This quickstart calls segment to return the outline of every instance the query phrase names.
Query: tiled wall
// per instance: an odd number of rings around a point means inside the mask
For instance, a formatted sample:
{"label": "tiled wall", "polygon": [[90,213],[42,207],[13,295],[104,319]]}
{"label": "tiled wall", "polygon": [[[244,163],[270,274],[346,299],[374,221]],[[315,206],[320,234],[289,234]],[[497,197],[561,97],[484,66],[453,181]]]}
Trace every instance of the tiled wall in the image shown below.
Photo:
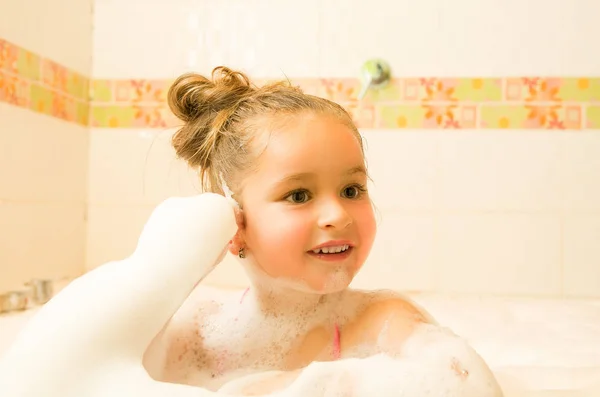
{"label": "tiled wall", "polygon": [[[258,79],[288,78],[308,91],[337,100],[351,111],[367,139],[370,170],[375,183],[372,190],[380,215],[380,234],[368,264],[356,280],[356,286],[409,289],[539,295],[600,296],[600,132],[600,59],[588,44],[600,31],[594,16],[600,14],[600,4],[583,0],[573,2],[462,0],[449,3],[442,0],[405,1],[307,0],[300,5],[292,0],[231,0],[226,5],[210,0],[165,2],[96,0],[94,15],[94,52],[91,89],[87,269],[129,254],[152,207],[168,195],[197,193],[198,185],[195,175],[176,159],[168,143],[174,122],[164,104],[169,82],[188,69],[206,73],[220,63],[244,70]],[[386,90],[371,93],[364,101],[356,101],[358,69],[365,60],[376,55],[390,62],[396,79]],[[230,258],[212,274],[209,283],[244,284],[245,276]]]}
{"label": "tiled wall", "polygon": [[[589,44],[600,32],[595,16],[600,14],[600,3],[578,0],[571,3],[541,0],[518,1],[466,0],[453,1],[329,0],[284,1],[254,0],[220,2],[179,0],[175,3],[98,0],[96,7],[94,44],[90,210],[88,267],[130,253],[143,221],[155,203],[170,194],[194,192],[198,181],[174,156],[168,145],[173,123],[164,104],[169,81],[187,70],[207,73],[220,62],[245,71],[258,79],[287,78],[311,92],[337,100],[352,111],[368,140],[368,163],[375,183],[373,190],[381,220],[378,240],[368,264],[356,280],[356,286],[511,294],[600,296],[600,126],[600,59]],[[362,63],[372,57],[382,57],[391,64],[395,79],[391,86],[359,102],[355,100],[359,87],[357,77]],[[216,270],[210,281],[217,283],[245,283],[244,274],[230,261]],[[129,18],[142,12],[143,18]]]}
{"label": "tiled wall", "polygon": [[85,127],[89,125],[89,78],[81,73],[59,64],[51,59],[43,57],[16,44],[0,38],[0,101],[12,105],[30,110],[34,112],[50,116]]}
{"label": "tiled wall", "polygon": [[[384,88],[370,91],[360,102],[357,98],[361,88],[361,81],[356,78],[292,78],[292,83],[302,88],[305,92],[329,98],[341,104],[351,112],[358,126],[363,129],[389,129],[393,128],[414,129],[548,129],[563,130],[600,129],[600,78],[578,77],[558,78],[554,77],[466,78],[396,78]],[[91,125],[95,127],[143,127],[160,128],[174,125],[175,121],[166,104],[166,96],[171,80],[143,79],[99,79],[93,81]]]}
{"label": "tiled wall", "polygon": [[88,81],[91,71],[91,1],[60,0],[49,2],[36,0],[20,2],[0,0],[0,100],[0,291],[21,287],[22,283],[33,277],[63,278],[80,274],[84,271],[89,136],[88,123]]}

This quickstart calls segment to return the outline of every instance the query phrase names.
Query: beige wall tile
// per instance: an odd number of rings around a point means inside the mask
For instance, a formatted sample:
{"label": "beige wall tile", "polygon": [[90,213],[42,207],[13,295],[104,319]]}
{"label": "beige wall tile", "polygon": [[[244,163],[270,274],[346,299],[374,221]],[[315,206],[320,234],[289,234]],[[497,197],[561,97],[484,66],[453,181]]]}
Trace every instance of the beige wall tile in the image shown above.
{"label": "beige wall tile", "polygon": [[[134,78],[172,77],[190,70],[208,73],[214,66],[225,65],[245,70],[257,77],[314,76],[318,74],[319,38],[319,0],[307,0],[300,6],[291,0],[273,1],[258,0],[232,1],[225,6],[217,3],[197,2],[182,0],[173,3],[130,0],[126,2],[100,1],[95,4],[94,31],[95,54],[94,61],[94,76]],[[133,28],[130,15],[138,14],[142,8],[145,17],[136,19]],[[302,29],[292,28],[291,19],[302,25]]]}
{"label": "beige wall tile", "polygon": [[89,184],[89,200],[91,204],[105,203],[118,204],[143,204],[154,205],[168,197],[178,195],[184,196],[198,194],[201,188],[197,173],[192,170],[182,161],[177,159],[170,143],[171,131],[162,131],[91,129],[91,140]]}
{"label": "beige wall tile", "polygon": [[371,256],[353,283],[353,287],[369,289],[390,289],[406,291],[432,291],[435,271],[434,255],[435,217],[431,214],[424,214],[402,213],[389,211],[382,213],[378,228],[378,232]]}
{"label": "beige wall tile", "polygon": [[87,182],[89,134],[87,128],[31,112],[27,110],[0,103],[0,198],[13,200],[32,201],[65,201],[81,203],[87,199]]}
{"label": "beige wall tile", "polygon": [[0,36],[32,51],[86,75],[90,75],[92,59],[92,8],[93,0],[56,0],[49,2],[38,0],[18,2],[10,0],[0,0]]}
{"label": "beige wall tile", "polygon": [[19,287],[23,283],[35,277],[61,278],[71,276],[78,276],[84,272],[85,228],[84,223],[85,207],[83,203],[76,204],[44,203],[34,204],[12,203],[5,202],[0,204],[0,291],[10,288]]}
{"label": "beige wall tile", "polygon": [[466,214],[441,216],[439,226],[439,245],[436,251],[436,264],[438,268],[438,288],[443,291],[453,291],[483,293],[536,295],[558,295],[561,291],[561,243],[560,216],[500,213],[498,214]]}
{"label": "beige wall tile", "polygon": [[[392,66],[396,75],[436,75],[441,66],[438,44],[438,23],[435,17],[439,5],[434,1],[405,2],[401,4],[390,0],[363,1],[359,0],[332,0],[323,2],[321,14],[323,20],[328,22],[322,24],[319,40],[321,74],[325,76],[357,76],[363,63],[371,57],[384,57]],[[409,39],[418,31],[419,40]],[[358,28],[349,30],[348,26],[353,26]],[[402,50],[398,50],[400,42]]]}
{"label": "beige wall tile", "polygon": [[[433,74],[446,76],[469,75],[491,76],[498,75],[531,76],[552,76],[596,74],[600,67],[600,59],[586,49],[586,38],[597,36],[600,32],[600,27],[593,16],[600,14],[600,3],[596,2],[571,3],[540,0],[530,0],[525,3],[515,0],[505,0],[498,2],[491,0],[462,0],[458,2],[436,1],[438,21],[436,35],[440,72]],[[535,23],[530,17],[535,14]],[[423,46],[430,47],[423,42]]]}
{"label": "beige wall tile", "polygon": [[87,243],[85,267],[90,270],[111,261],[124,259],[133,253],[142,230],[155,206],[131,205],[95,205],[91,204],[88,209]]}
{"label": "beige wall tile", "polygon": [[561,173],[565,182],[565,200],[564,205],[566,210],[570,212],[587,211],[600,211],[600,132],[579,132],[566,135],[565,144],[564,166]]}
{"label": "beige wall tile", "polygon": [[[595,75],[600,68],[600,60],[589,48],[587,37],[598,37],[600,29],[594,17],[600,13],[600,4],[596,2],[549,2],[545,0],[530,0],[525,7],[520,1],[465,0],[458,2],[431,0],[398,3],[392,0],[330,0],[323,2],[312,0],[301,4],[291,0],[269,1],[265,0],[229,1],[225,7],[216,2],[177,0],[171,3],[134,0],[124,2],[100,0],[96,2],[94,20],[94,75],[98,77],[131,78],[171,77],[189,70],[205,72],[217,64],[227,64],[249,71],[254,75],[346,77],[359,75],[361,64],[371,57],[383,57],[389,61],[396,76],[464,76]],[[141,11],[145,17],[132,20],[129,16]],[[292,29],[291,18],[304,29]],[[535,11],[536,23],[529,17]]]}
{"label": "beige wall tile", "polygon": [[434,196],[437,174],[437,133],[429,131],[399,131],[395,130],[383,131],[362,131],[365,141],[365,149],[369,170],[372,179],[371,196],[376,206],[382,210],[431,210],[435,208]]}
{"label": "beige wall tile", "polygon": [[[188,63],[189,52],[199,47],[198,37],[188,30],[188,17],[194,10],[191,2],[181,0],[178,4],[154,1],[152,2],[127,0],[127,2],[103,1],[95,1],[93,19],[94,29],[93,44],[94,42],[93,76],[97,78],[169,78],[181,73]],[[130,16],[143,12],[144,17],[134,19]]]}
{"label": "beige wall tile", "polygon": [[565,220],[564,233],[564,292],[566,296],[587,297],[600,297],[600,214],[592,215],[577,215],[567,216]]}
{"label": "beige wall tile", "polygon": [[540,211],[556,211],[562,208],[563,181],[560,174],[564,137],[558,133],[547,133],[539,131],[518,131],[514,132],[502,131],[462,131],[445,135],[440,138],[440,176],[439,203],[440,209],[455,210],[497,210]]}

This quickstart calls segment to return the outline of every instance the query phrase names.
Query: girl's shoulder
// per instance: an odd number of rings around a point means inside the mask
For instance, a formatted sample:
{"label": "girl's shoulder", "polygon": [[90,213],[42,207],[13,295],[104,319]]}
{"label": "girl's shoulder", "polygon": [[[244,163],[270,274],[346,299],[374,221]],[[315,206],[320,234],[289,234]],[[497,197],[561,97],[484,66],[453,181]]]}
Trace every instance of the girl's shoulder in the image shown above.
{"label": "girl's shoulder", "polygon": [[358,346],[370,346],[373,350],[368,350],[370,354],[381,350],[390,351],[402,346],[420,325],[431,323],[426,312],[420,308],[407,297],[398,292],[386,290],[366,291],[354,290],[347,293],[348,301],[353,301],[355,312],[348,322],[344,323],[341,331],[343,336],[342,341],[342,348],[350,349],[350,351]]}
{"label": "girl's shoulder", "polygon": [[353,300],[359,301],[360,315],[373,319],[377,318],[384,319],[394,318],[398,319],[403,318],[410,321],[430,323],[434,322],[430,314],[407,296],[399,292],[391,290],[382,289],[378,290],[349,290],[349,293]]}

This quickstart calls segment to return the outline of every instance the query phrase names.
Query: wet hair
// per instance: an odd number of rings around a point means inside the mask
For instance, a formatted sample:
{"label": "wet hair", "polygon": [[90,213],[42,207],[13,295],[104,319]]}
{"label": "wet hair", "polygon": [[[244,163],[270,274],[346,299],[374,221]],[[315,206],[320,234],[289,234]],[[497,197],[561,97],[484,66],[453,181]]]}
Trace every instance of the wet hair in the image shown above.
{"label": "wet hair", "polygon": [[224,67],[216,67],[209,78],[198,74],[185,74],[176,79],[170,88],[168,94],[168,103],[171,110],[185,124],[172,136],[172,144],[179,158],[184,159],[191,167],[199,169],[202,183],[202,190],[223,194],[222,183],[224,182],[235,192],[239,194],[242,187],[243,172],[252,169],[252,165],[257,156],[255,141],[277,122],[293,122],[293,117],[300,115],[324,115],[334,117],[351,129],[356,136],[362,148],[362,139],[351,117],[345,109],[336,103],[326,99],[306,94],[286,81],[270,83],[260,87],[254,85],[244,73]]}

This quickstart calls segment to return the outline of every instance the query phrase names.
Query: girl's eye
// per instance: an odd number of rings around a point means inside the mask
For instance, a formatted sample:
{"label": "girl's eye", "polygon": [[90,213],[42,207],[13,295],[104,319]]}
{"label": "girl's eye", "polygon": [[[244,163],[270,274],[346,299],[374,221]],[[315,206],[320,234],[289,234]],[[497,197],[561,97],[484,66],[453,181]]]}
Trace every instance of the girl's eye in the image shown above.
{"label": "girl's eye", "polygon": [[299,204],[308,201],[309,197],[308,192],[307,192],[303,190],[299,190],[291,193],[286,197],[286,200],[293,202],[291,203]]}
{"label": "girl's eye", "polygon": [[363,186],[359,185],[354,185],[346,187],[343,191],[343,196],[346,198],[351,199],[355,199],[361,196],[366,190]]}

